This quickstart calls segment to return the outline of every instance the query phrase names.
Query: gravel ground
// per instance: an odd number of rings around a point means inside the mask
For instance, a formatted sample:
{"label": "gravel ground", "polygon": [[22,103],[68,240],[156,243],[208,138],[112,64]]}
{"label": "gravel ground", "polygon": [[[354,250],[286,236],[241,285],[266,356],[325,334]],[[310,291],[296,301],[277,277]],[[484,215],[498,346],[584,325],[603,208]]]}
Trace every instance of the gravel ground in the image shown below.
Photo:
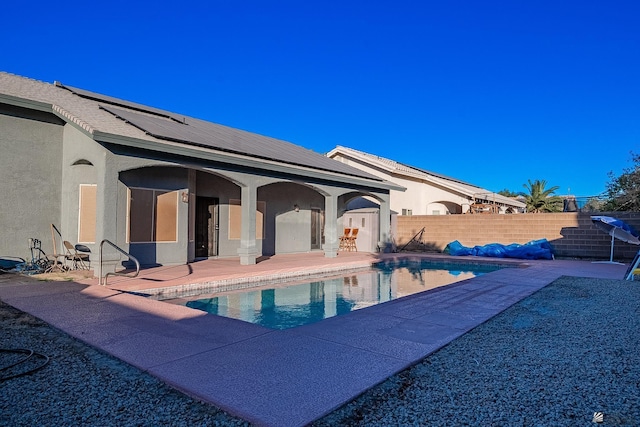
{"label": "gravel ground", "polygon": [[[313,426],[407,426],[411,425],[566,426],[591,425],[595,411],[604,413],[602,425],[640,425],[640,285],[631,282],[595,279],[561,278],[407,370],[393,377],[317,422]],[[0,302],[0,348],[28,348],[51,357],[45,367],[31,374],[0,381],[0,425],[22,426],[127,425],[202,425],[249,425],[216,408],[189,398],[139,370],[84,344],[32,317]],[[23,356],[0,352],[0,369]],[[0,379],[20,371],[13,368],[0,371]],[[45,359],[35,357],[32,368]]]}
{"label": "gravel ground", "polygon": [[[41,365],[46,359],[35,356],[25,363],[9,369],[0,370],[0,426],[220,426],[249,426],[246,422],[233,417],[210,405],[199,402],[181,393],[138,369],[82,343],[36,318],[0,302],[0,349],[29,349],[49,357],[49,364],[28,375],[2,380]],[[26,355],[0,352],[0,369],[16,362]]]}
{"label": "gravel ground", "polygon": [[339,425],[360,426],[416,425],[453,426],[465,425],[504,426],[570,426],[593,425],[594,412],[603,412],[603,426],[640,426],[640,284],[636,282],[563,277],[451,343],[413,367],[391,378],[344,407],[315,423],[314,427]]}

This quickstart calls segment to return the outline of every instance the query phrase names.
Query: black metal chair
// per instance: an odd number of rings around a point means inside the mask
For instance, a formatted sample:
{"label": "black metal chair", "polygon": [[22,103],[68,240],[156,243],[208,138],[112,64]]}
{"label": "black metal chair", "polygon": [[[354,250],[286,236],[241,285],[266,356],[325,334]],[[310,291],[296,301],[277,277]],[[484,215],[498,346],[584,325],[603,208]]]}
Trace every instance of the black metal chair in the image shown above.
{"label": "black metal chair", "polygon": [[89,270],[89,265],[90,261],[89,254],[81,252],[77,249],[79,245],[74,246],[70,242],[65,240],[63,243],[66,252],[65,255],[65,259],[71,263],[71,268],[75,270],[81,269],[85,270]]}

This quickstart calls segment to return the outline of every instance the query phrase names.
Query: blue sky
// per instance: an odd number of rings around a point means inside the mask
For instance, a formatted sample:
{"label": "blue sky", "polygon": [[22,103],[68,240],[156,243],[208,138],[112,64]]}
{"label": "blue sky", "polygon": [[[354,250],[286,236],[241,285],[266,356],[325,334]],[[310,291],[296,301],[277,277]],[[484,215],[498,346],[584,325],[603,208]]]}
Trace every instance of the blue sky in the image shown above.
{"label": "blue sky", "polygon": [[523,191],[527,180],[546,179],[548,186],[560,186],[556,194],[597,195],[604,191],[610,170],[617,176],[632,165],[630,151],[640,152],[640,2],[635,0],[529,1],[331,1],[186,1],[180,2],[75,2],[13,2],[3,5],[3,24],[0,28],[0,70],[49,82],[53,81],[275,137],[324,153],[341,144],[456,178],[493,190]]}

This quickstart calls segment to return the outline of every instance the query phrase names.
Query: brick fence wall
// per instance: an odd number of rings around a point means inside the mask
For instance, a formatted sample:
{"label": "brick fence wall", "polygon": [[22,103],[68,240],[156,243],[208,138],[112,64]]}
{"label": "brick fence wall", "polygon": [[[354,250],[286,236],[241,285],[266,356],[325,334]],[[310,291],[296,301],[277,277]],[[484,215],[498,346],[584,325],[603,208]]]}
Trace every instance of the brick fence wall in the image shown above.
{"label": "brick fence wall", "polygon": [[[442,251],[448,243],[457,240],[463,245],[470,247],[492,243],[508,244],[513,243],[525,243],[529,241],[545,238],[551,243],[557,257],[563,257],[608,260],[610,256],[611,238],[608,234],[594,226],[588,213],[547,213],[543,214],[480,215],[451,215],[397,216],[396,244],[400,247],[407,243],[424,227],[425,231],[422,238],[427,250]],[[640,248],[639,246],[626,243],[616,239],[614,246],[614,259],[620,261],[630,261]],[[598,215],[612,216],[625,222],[640,231],[640,212],[616,212],[614,213],[599,213]],[[406,249],[416,248],[412,245]]]}

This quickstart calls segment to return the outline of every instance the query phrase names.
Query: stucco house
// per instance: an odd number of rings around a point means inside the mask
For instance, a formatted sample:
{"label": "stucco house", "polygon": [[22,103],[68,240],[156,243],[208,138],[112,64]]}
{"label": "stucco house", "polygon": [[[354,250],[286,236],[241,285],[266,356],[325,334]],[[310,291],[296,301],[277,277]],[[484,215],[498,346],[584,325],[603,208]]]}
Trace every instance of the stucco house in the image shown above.
{"label": "stucco house", "polygon": [[[341,146],[337,146],[326,155],[342,163],[406,188],[406,191],[397,191],[391,188],[391,198],[390,202],[391,210],[401,215],[435,215],[477,213],[514,213],[523,212],[526,206],[523,202],[497,194],[486,189],[459,180],[368,153]],[[354,201],[352,207],[363,207],[365,204]]]}
{"label": "stucco house", "polygon": [[[380,202],[381,210],[378,239],[382,242],[388,239],[390,226],[389,191],[402,191],[402,187],[375,175],[291,143],[57,83],[51,84],[7,73],[0,73],[0,180],[2,187],[2,203],[0,209],[0,255],[28,257],[28,238],[42,239],[44,249],[51,251],[50,225],[55,224],[66,241],[88,245],[95,266],[100,242],[108,240],[148,265],[185,263],[208,257],[238,257],[242,265],[254,264],[257,258],[275,254],[323,251],[326,257],[337,256],[342,215],[349,200],[364,195]],[[116,251],[106,245],[102,260],[105,272],[114,270],[122,260]]]}

